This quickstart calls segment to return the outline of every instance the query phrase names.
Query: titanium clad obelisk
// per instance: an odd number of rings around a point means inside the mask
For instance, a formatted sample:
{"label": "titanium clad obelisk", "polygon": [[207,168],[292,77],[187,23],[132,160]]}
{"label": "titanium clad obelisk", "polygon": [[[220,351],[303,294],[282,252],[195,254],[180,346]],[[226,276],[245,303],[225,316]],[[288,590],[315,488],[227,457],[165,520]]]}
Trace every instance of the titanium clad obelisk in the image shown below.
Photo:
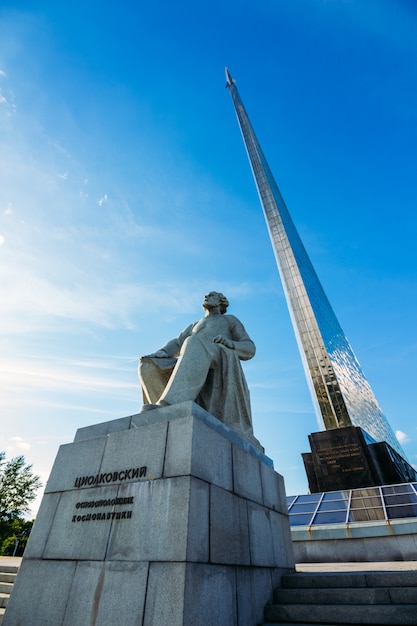
{"label": "titanium clad obelisk", "polygon": [[230,91],[260,198],[277,262],[288,306],[319,423],[329,430],[352,426],[360,427],[377,442],[386,442],[405,459],[405,455],[379,405],[352,349],[334,313],[294,224],[257,139],[239,95],[234,79],[226,67],[226,86]]}

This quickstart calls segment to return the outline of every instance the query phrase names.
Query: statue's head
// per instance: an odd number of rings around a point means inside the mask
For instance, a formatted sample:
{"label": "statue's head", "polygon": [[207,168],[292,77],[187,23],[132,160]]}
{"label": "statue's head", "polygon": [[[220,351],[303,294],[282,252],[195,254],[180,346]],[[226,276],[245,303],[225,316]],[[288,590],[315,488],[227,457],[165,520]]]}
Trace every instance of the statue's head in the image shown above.
{"label": "statue's head", "polygon": [[206,309],[212,308],[214,306],[219,306],[220,314],[225,314],[229,303],[226,297],[221,293],[212,291],[205,295],[203,301],[203,308]]}

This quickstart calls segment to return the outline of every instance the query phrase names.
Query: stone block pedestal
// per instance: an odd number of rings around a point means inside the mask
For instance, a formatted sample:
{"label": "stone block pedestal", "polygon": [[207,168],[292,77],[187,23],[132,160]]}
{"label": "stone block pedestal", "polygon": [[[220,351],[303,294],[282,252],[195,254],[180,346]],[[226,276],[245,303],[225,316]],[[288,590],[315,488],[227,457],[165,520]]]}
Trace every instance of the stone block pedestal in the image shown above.
{"label": "stone block pedestal", "polygon": [[283,479],[273,470],[272,461],[193,402],[185,403],[77,430],[74,442],[60,447],[4,618],[3,626],[117,626],[188,626],[253,625],[263,621],[263,610],[282,574],[295,570]]}

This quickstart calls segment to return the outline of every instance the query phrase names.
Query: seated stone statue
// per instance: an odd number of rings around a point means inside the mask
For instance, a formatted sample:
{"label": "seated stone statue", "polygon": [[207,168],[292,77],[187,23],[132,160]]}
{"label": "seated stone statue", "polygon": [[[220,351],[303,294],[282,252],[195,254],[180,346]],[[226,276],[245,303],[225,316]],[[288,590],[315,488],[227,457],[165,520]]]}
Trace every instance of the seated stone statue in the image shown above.
{"label": "seated stone statue", "polygon": [[249,392],[240,361],[251,359],[255,353],[255,346],[242,324],[235,316],[225,314],[229,304],[223,293],[211,292],[205,296],[202,305],[206,315],[201,320],[188,326],[178,337],[168,342],[164,346],[154,353],[141,357],[139,364],[139,376],[142,388],[144,404],[142,411],[149,410],[190,400],[195,402],[259,448],[263,449],[253,434]]}

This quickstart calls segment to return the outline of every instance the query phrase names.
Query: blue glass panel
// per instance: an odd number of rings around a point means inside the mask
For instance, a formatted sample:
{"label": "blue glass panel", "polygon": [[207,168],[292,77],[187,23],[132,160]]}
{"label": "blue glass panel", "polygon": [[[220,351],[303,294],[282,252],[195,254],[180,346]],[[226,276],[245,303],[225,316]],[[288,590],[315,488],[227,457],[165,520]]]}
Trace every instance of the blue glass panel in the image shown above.
{"label": "blue glass panel", "polygon": [[346,511],[335,511],[331,512],[325,511],[327,512],[318,512],[314,518],[313,525],[323,524],[340,523],[344,523],[346,520]]}
{"label": "blue glass panel", "polygon": [[417,495],[409,493],[410,494],[387,495],[384,499],[387,506],[393,505],[404,504],[413,504],[417,503]]}
{"label": "blue glass panel", "polygon": [[327,501],[334,500],[348,500],[349,495],[349,491],[342,491],[338,492],[329,492],[324,494],[323,499],[323,500]]}
{"label": "blue glass panel", "polygon": [[286,499],[288,508],[289,507],[290,507],[292,503],[296,500],[297,496],[287,496]]}
{"label": "blue glass panel", "polygon": [[298,499],[297,500],[297,504],[300,503],[309,502],[313,502],[317,503],[320,499],[322,495],[322,493],[317,493],[319,494],[312,494],[300,495]]}
{"label": "blue glass panel", "polygon": [[291,514],[296,513],[306,513],[308,512],[312,514],[315,510],[317,506],[317,503],[300,503],[297,501],[291,508]]}
{"label": "blue glass panel", "polygon": [[411,485],[407,484],[404,484],[400,485],[386,486],[382,487],[382,493],[385,495],[391,494],[395,494],[414,493],[413,489],[412,489]]}
{"label": "blue glass panel", "polygon": [[329,501],[325,502],[323,501],[320,505],[318,509],[318,511],[322,512],[323,511],[338,511],[336,510],[346,511],[347,509],[347,503],[348,502],[339,500],[340,501]]}
{"label": "blue glass panel", "polygon": [[306,526],[310,525],[310,521],[312,516],[309,514],[291,515],[291,513],[289,517],[290,525],[293,526],[302,525],[306,525]]}
{"label": "blue glass panel", "polygon": [[388,519],[399,519],[404,518],[417,517],[417,505],[410,505],[408,506],[403,506],[387,507],[387,511]]}

